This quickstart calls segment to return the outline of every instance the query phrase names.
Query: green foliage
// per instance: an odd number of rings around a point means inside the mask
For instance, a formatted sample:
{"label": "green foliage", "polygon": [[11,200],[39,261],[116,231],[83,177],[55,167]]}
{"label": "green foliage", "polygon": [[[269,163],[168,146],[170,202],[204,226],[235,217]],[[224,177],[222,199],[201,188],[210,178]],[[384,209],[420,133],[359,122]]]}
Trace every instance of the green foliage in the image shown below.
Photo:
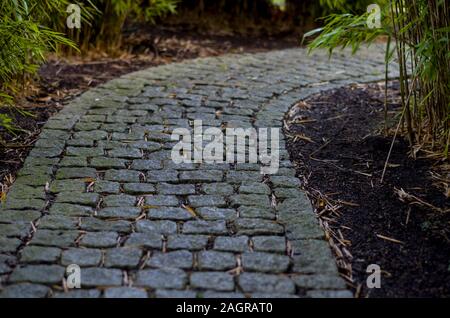
{"label": "green foliage", "polygon": [[271,4],[283,10],[285,10],[286,6],[286,0],[270,0]]}
{"label": "green foliage", "polygon": [[156,18],[169,13],[174,13],[179,0],[82,0],[77,3],[85,10],[81,10],[90,13],[85,17],[85,21],[90,26],[86,27],[81,26],[81,30],[68,32],[74,40],[80,44],[83,49],[98,48],[113,53],[118,49],[121,43],[121,35],[123,27],[127,19],[132,18],[133,20],[154,23]]}
{"label": "green foliage", "polygon": [[2,127],[8,131],[10,132],[14,131],[15,128],[14,127],[13,121],[8,115],[4,114],[0,114],[0,127]]}
{"label": "green foliage", "polygon": [[[335,48],[342,47],[352,47],[353,52],[356,52],[361,45],[365,43],[371,43],[381,35],[391,34],[390,25],[390,18],[386,11],[389,9],[386,5],[383,6],[382,19],[382,28],[368,28],[367,21],[370,15],[367,11],[367,6],[371,4],[373,0],[365,1],[333,0],[320,0],[321,5],[332,10],[343,11],[356,11],[360,14],[352,13],[334,13],[322,18],[324,26],[311,31],[304,35],[304,39],[318,35],[308,46],[311,50],[322,48],[328,49],[331,53]],[[386,0],[381,2],[385,4]]]}
{"label": "green foliage", "polygon": [[[78,51],[76,41],[85,49],[93,47],[114,51],[120,45],[122,28],[127,18],[131,17],[154,24],[155,18],[174,12],[178,0],[80,0],[76,1],[62,0],[4,0],[0,4],[0,107],[10,107],[13,103],[11,95],[17,93],[16,87],[28,77],[33,75],[45,60],[47,53],[57,51],[61,48]],[[82,30],[68,29],[66,25],[67,14],[66,9],[71,2],[81,6]],[[9,130],[13,128],[11,119],[3,113],[0,118],[0,128]]]}
{"label": "green foliage", "polygon": [[[12,119],[7,115],[5,114],[1,114],[0,112],[0,128],[5,129],[10,132],[14,132],[14,127]],[[4,105],[10,105],[12,101],[12,97],[8,95],[1,92],[0,93],[0,102],[1,100]],[[0,107],[2,106],[1,104]],[[1,142],[1,137],[0,140]]]}
{"label": "green foliage", "polygon": [[[395,51],[400,67],[400,77],[403,107],[402,121],[406,129],[411,145],[431,144],[435,149],[440,149],[447,157],[450,140],[450,29],[450,6],[447,0],[428,1],[424,0],[385,0],[378,3],[382,6],[382,28],[372,29],[367,27],[366,22],[369,16],[367,12],[360,14],[332,14],[324,19],[325,26],[307,33],[306,37],[317,36],[309,44],[309,49],[325,48],[332,52],[335,48],[351,46],[354,52],[364,43],[369,44],[374,41],[381,35],[385,35],[388,39],[386,59],[386,66],[394,55],[389,50],[391,40],[395,41]],[[337,3],[341,9],[350,6],[350,1],[341,0],[333,1],[323,0],[322,3]]]}
{"label": "green foliage", "polygon": [[[65,45],[74,47],[74,43],[65,38],[63,34],[54,31],[43,25],[55,17],[55,13],[60,12],[65,6],[67,2],[63,0],[9,0],[3,1],[0,6],[0,106],[8,106],[12,104],[12,99],[10,94],[15,92],[15,85],[18,80],[23,81],[27,76],[35,73],[39,66],[45,59],[46,53],[57,50],[59,45]],[[0,126],[11,131],[12,122],[7,115],[2,114],[0,121]]]}
{"label": "green foliage", "polygon": [[[359,13],[365,12],[368,5],[369,5],[375,2],[372,0],[320,0],[319,2],[324,12],[331,10],[334,12],[338,11],[342,13],[344,12]],[[378,0],[377,3],[381,3]]]}
{"label": "green foliage", "polygon": [[179,1],[180,0],[154,0],[152,1],[148,1],[151,3],[145,7],[143,16],[145,20],[146,21],[151,23],[154,24],[157,17],[161,17],[167,14],[172,14],[176,12],[176,6]]}
{"label": "green foliage", "polygon": [[324,19],[324,27],[313,30],[305,34],[304,39],[316,35],[320,35],[311,42],[309,44],[309,49],[312,50],[319,48],[325,48],[332,52],[335,48],[342,47],[351,47],[354,53],[358,50],[361,44],[373,42],[377,37],[386,33],[386,30],[377,28],[371,29],[367,29],[367,20],[370,14],[366,13],[361,15],[345,14],[334,14],[330,15]]}

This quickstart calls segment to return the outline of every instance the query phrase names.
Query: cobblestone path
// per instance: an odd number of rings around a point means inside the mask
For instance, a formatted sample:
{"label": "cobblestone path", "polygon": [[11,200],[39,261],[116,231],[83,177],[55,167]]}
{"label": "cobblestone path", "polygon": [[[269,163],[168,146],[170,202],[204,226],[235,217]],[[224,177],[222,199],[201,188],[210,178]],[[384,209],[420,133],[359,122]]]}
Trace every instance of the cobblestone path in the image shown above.
{"label": "cobblestone path", "polygon": [[[383,51],[375,47],[353,56],[338,52],[331,61],[326,54],[307,55],[306,50],[296,49],[249,55],[234,55],[196,60],[152,68],[127,75],[84,93],[48,122],[9,193],[0,213],[0,296],[7,297],[334,297],[352,297],[339,275],[329,247],[308,200],[299,188],[300,184],[281,139],[280,168],[276,175],[261,175],[259,164],[174,164],[169,157],[174,143],[170,138],[171,129],[179,127],[190,127],[194,119],[202,119],[204,126],[220,127],[224,124],[237,127],[282,127],[284,113],[300,99],[319,91],[355,82],[365,82],[384,79]],[[77,263],[81,268],[81,289],[67,289],[66,266]]]}

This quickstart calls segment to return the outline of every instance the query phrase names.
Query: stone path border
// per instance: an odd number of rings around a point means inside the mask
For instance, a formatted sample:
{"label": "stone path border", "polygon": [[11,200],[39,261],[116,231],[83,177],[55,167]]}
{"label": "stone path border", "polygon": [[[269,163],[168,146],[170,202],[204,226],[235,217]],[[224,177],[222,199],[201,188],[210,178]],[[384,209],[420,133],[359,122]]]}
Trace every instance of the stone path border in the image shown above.
{"label": "stone path border", "polygon": [[[309,57],[303,48],[248,55],[235,55],[201,59],[151,68],[126,75],[87,92],[73,101],[47,123],[8,194],[7,200],[0,211],[0,297],[345,297],[352,297],[338,274],[333,257],[308,200],[302,191],[282,139],[280,169],[276,175],[260,175],[258,164],[221,165],[191,164],[174,165],[169,155],[174,142],[170,140],[170,131],[177,127],[190,127],[193,119],[202,119],[205,126],[220,127],[224,122],[237,127],[282,127],[284,114],[299,100],[315,93],[355,82],[370,82],[384,79],[383,48],[373,47],[352,57],[346,52],[336,54],[330,61],[324,52]],[[65,277],[66,266],[74,263],[81,267],[81,289],[68,289]],[[189,212],[183,205],[194,207]],[[392,67],[392,77],[398,71]]]}

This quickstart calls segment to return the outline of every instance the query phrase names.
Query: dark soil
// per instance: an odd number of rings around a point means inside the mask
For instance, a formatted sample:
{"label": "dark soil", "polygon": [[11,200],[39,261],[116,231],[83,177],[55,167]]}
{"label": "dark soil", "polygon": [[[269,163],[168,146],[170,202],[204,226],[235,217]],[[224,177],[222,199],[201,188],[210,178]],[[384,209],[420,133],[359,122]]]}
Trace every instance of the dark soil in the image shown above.
{"label": "dark soil", "polygon": [[[449,210],[448,189],[448,173],[439,187],[431,178],[431,172],[442,173],[433,161],[421,158],[415,160],[408,156],[409,146],[405,139],[399,138],[395,143],[384,182],[379,183],[392,138],[383,136],[383,90],[377,83],[368,86],[348,87],[319,94],[299,103],[288,115],[289,129],[287,135],[299,135],[303,138],[289,138],[288,149],[296,165],[299,176],[305,176],[305,189],[310,193],[322,193],[335,203],[341,205],[338,216],[327,215],[336,219],[331,228],[335,233],[341,232],[344,239],[349,241],[346,247],[354,257],[345,257],[352,266],[355,293],[361,297],[450,297],[450,212],[440,212],[424,205],[400,201],[395,189],[400,189],[442,210]],[[370,289],[366,288],[366,267],[371,264],[378,264],[382,271],[381,289]],[[390,98],[398,97],[398,86],[390,83]],[[318,212],[323,212],[323,203],[313,198]],[[388,106],[391,111],[399,107],[396,103]],[[305,136],[311,138],[312,142],[305,141]]]}
{"label": "dark soil", "polygon": [[[22,166],[23,162],[37,137],[43,124],[67,102],[84,91],[114,78],[143,68],[201,57],[216,56],[228,53],[260,52],[298,46],[298,39],[291,37],[282,37],[272,38],[268,36],[231,36],[198,34],[178,28],[131,26],[125,31],[122,50],[112,57],[100,52],[88,52],[87,56],[61,58],[51,57],[47,63],[40,68],[39,77],[34,83],[28,85],[29,94],[18,100],[16,109],[0,108],[0,113],[8,113],[19,130],[12,134],[0,127],[0,181],[1,191],[5,191],[7,186],[13,179],[17,170]],[[29,116],[23,115],[22,111],[29,112]]]}

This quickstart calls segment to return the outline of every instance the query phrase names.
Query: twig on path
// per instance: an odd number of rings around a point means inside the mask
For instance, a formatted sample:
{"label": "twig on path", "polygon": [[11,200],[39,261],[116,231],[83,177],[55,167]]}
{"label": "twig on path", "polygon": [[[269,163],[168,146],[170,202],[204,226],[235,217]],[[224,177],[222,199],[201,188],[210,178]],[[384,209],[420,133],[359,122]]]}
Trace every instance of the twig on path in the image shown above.
{"label": "twig on path", "polygon": [[315,211],[319,219],[319,224],[323,229],[327,240],[336,257],[336,263],[340,271],[340,275],[346,280],[348,284],[353,285],[352,269],[352,265],[351,261],[353,256],[346,247],[351,245],[351,241],[347,240],[339,228],[336,228],[336,220],[335,218],[340,216],[339,210],[342,206],[339,201],[334,201],[316,189],[305,189],[307,194],[315,204]]}
{"label": "twig on path", "polygon": [[394,188],[395,193],[399,196],[400,201],[405,202],[403,203],[408,203],[411,205],[417,205],[424,206],[433,210],[440,213],[445,213],[450,212],[450,209],[443,209],[435,206],[425,201],[414,195],[412,195],[401,189]]}
{"label": "twig on path", "polygon": [[405,244],[405,243],[399,240],[389,237],[379,234],[376,234],[377,237],[384,240],[395,243],[400,244]]}
{"label": "twig on path", "polygon": [[346,172],[350,172],[362,175],[367,177],[371,177],[374,175],[367,173],[356,170],[349,169],[341,167],[335,164],[334,162],[339,162],[339,160],[325,160],[319,159],[312,157],[310,157],[310,159],[316,161],[325,163],[330,165],[334,167],[339,170]]}
{"label": "twig on path", "polygon": [[390,148],[385,162],[381,178],[380,183],[383,183],[385,175],[388,165],[389,161],[393,148],[398,132],[404,115],[404,111],[403,111],[398,124],[396,128],[396,130],[390,146]]}
{"label": "twig on path", "polygon": [[342,114],[340,115],[335,116],[328,118],[322,120],[325,121],[332,121],[338,119],[340,119],[351,115],[347,114]]}
{"label": "twig on path", "polygon": [[191,207],[187,205],[183,204],[182,207],[190,213],[194,218],[198,218],[198,216],[195,210]]}
{"label": "twig on path", "polygon": [[312,152],[309,156],[311,158],[317,153],[322,150],[330,144],[332,140],[329,140],[326,142],[318,148]]}
{"label": "twig on path", "polygon": [[356,203],[346,201],[342,200],[338,200],[338,203],[349,206],[356,207],[360,207],[360,205]]}
{"label": "twig on path", "polygon": [[407,213],[406,222],[405,220],[405,225],[408,225],[410,217],[411,209],[411,207],[409,207]]}
{"label": "twig on path", "polygon": [[[315,143],[312,139],[304,134],[300,133],[293,134],[289,133],[286,133],[286,136],[289,138],[293,139],[293,142],[297,142],[299,139],[310,143]],[[289,132],[289,129],[285,130]]]}

